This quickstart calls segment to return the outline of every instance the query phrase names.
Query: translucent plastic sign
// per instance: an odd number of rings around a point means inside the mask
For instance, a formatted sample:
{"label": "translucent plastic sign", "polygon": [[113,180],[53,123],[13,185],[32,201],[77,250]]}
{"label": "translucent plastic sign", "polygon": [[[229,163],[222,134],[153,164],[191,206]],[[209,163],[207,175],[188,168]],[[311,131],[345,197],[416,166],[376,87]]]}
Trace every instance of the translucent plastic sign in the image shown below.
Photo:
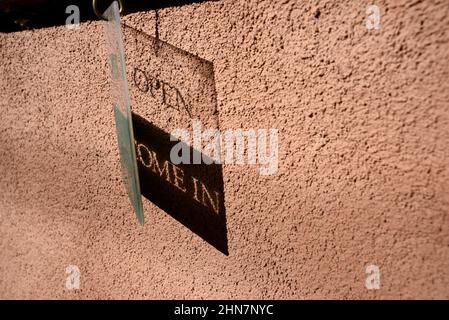
{"label": "translucent plastic sign", "polygon": [[116,129],[121,162],[122,176],[127,192],[140,224],[144,225],[144,219],[140,188],[138,170],[135,151],[131,108],[126,75],[123,42],[118,4],[115,0],[104,13],[103,17],[108,20],[105,23],[105,31],[106,45],[108,52],[108,59],[110,64],[111,76],[111,92],[116,125]]}

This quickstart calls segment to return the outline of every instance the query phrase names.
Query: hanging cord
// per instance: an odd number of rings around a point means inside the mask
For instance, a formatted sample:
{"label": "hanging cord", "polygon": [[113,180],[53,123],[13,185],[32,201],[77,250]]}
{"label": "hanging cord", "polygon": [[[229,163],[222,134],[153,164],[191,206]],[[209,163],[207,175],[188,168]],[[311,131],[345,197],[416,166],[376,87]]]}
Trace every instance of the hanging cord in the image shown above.
{"label": "hanging cord", "polygon": [[156,56],[158,56],[159,50],[159,14],[157,9],[155,9],[155,39],[156,37],[155,46],[155,52]]}
{"label": "hanging cord", "polygon": [[[92,4],[94,13],[98,16],[97,17],[103,20],[108,20],[103,17],[103,15],[98,11],[97,4],[97,0],[93,0]],[[122,0],[115,0],[118,1],[119,9],[119,13],[122,14],[123,12],[123,5]]]}

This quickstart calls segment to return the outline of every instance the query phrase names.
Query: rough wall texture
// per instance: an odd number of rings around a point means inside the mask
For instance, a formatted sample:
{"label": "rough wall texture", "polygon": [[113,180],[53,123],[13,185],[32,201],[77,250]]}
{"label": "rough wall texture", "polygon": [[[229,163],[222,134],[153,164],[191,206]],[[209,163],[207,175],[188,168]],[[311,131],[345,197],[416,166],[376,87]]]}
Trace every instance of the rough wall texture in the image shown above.
{"label": "rough wall texture", "polygon": [[[449,298],[449,82],[449,7],[447,1],[375,1],[381,9],[381,30],[367,30],[365,26],[367,1],[217,1],[159,10],[159,39],[213,62],[221,128],[279,128],[279,171],[273,176],[260,176],[255,166],[223,166],[230,256],[225,256],[145,199],[145,227],[138,226],[122,184],[103,42],[103,30],[100,22],[83,23],[78,31],[58,27],[0,35],[0,106],[0,298]],[[154,36],[155,32],[155,12],[142,12],[123,17],[127,24]],[[371,263],[381,267],[381,289],[365,289],[365,267]],[[77,265],[82,273],[80,290],[65,289],[67,265]]]}

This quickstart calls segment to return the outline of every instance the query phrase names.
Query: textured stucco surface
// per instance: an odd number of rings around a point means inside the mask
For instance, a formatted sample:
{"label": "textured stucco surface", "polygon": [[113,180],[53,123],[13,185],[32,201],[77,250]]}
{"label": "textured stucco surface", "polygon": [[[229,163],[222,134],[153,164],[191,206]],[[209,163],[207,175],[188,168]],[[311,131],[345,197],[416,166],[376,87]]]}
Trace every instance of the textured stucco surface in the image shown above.
{"label": "textured stucco surface", "polygon": [[[62,26],[0,35],[0,298],[418,298],[449,298],[449,6],[447,1],[375,1],[381,9],[381,30],[367,30],[364,23],[367,1],[220,1],[159,10],[159,39],[213,63],[221,128],[279,128],[279,169],[277,175],[262,177],[255,166],[223,166],[229,248],[229,257],[222,254],[145,199],[145,227],[138,226],[122,184],[108,80],[101,22],[82,23],[80,30],[69,30]],[[142,12],[123,17],[127,24],[152,36],[155,32],[155,12]],[[365,266],[376,263],[381,269],[381,290],[370,291],[365,288]],[[66,290],[66,266],[77,265],[81,272],[81,290]]]}

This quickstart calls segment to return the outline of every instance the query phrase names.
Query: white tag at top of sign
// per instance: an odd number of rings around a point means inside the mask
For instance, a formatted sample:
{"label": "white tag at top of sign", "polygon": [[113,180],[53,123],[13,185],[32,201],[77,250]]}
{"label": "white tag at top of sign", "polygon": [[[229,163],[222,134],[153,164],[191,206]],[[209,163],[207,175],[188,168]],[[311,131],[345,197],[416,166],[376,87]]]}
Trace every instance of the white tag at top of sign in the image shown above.
{"label": "white tag at top of sign", "polygon": [[129,197],[139,221],[143,226],[144,220],[139,179],[134,142],[132,119],[129,94],[125,68],[125,60],[119,10],[118,4],[115,0],[104,13],[103,17],[108,20],[105,23],[105,35],[111,74],[111,92],[113,103],[120,157],[123,180]]}

